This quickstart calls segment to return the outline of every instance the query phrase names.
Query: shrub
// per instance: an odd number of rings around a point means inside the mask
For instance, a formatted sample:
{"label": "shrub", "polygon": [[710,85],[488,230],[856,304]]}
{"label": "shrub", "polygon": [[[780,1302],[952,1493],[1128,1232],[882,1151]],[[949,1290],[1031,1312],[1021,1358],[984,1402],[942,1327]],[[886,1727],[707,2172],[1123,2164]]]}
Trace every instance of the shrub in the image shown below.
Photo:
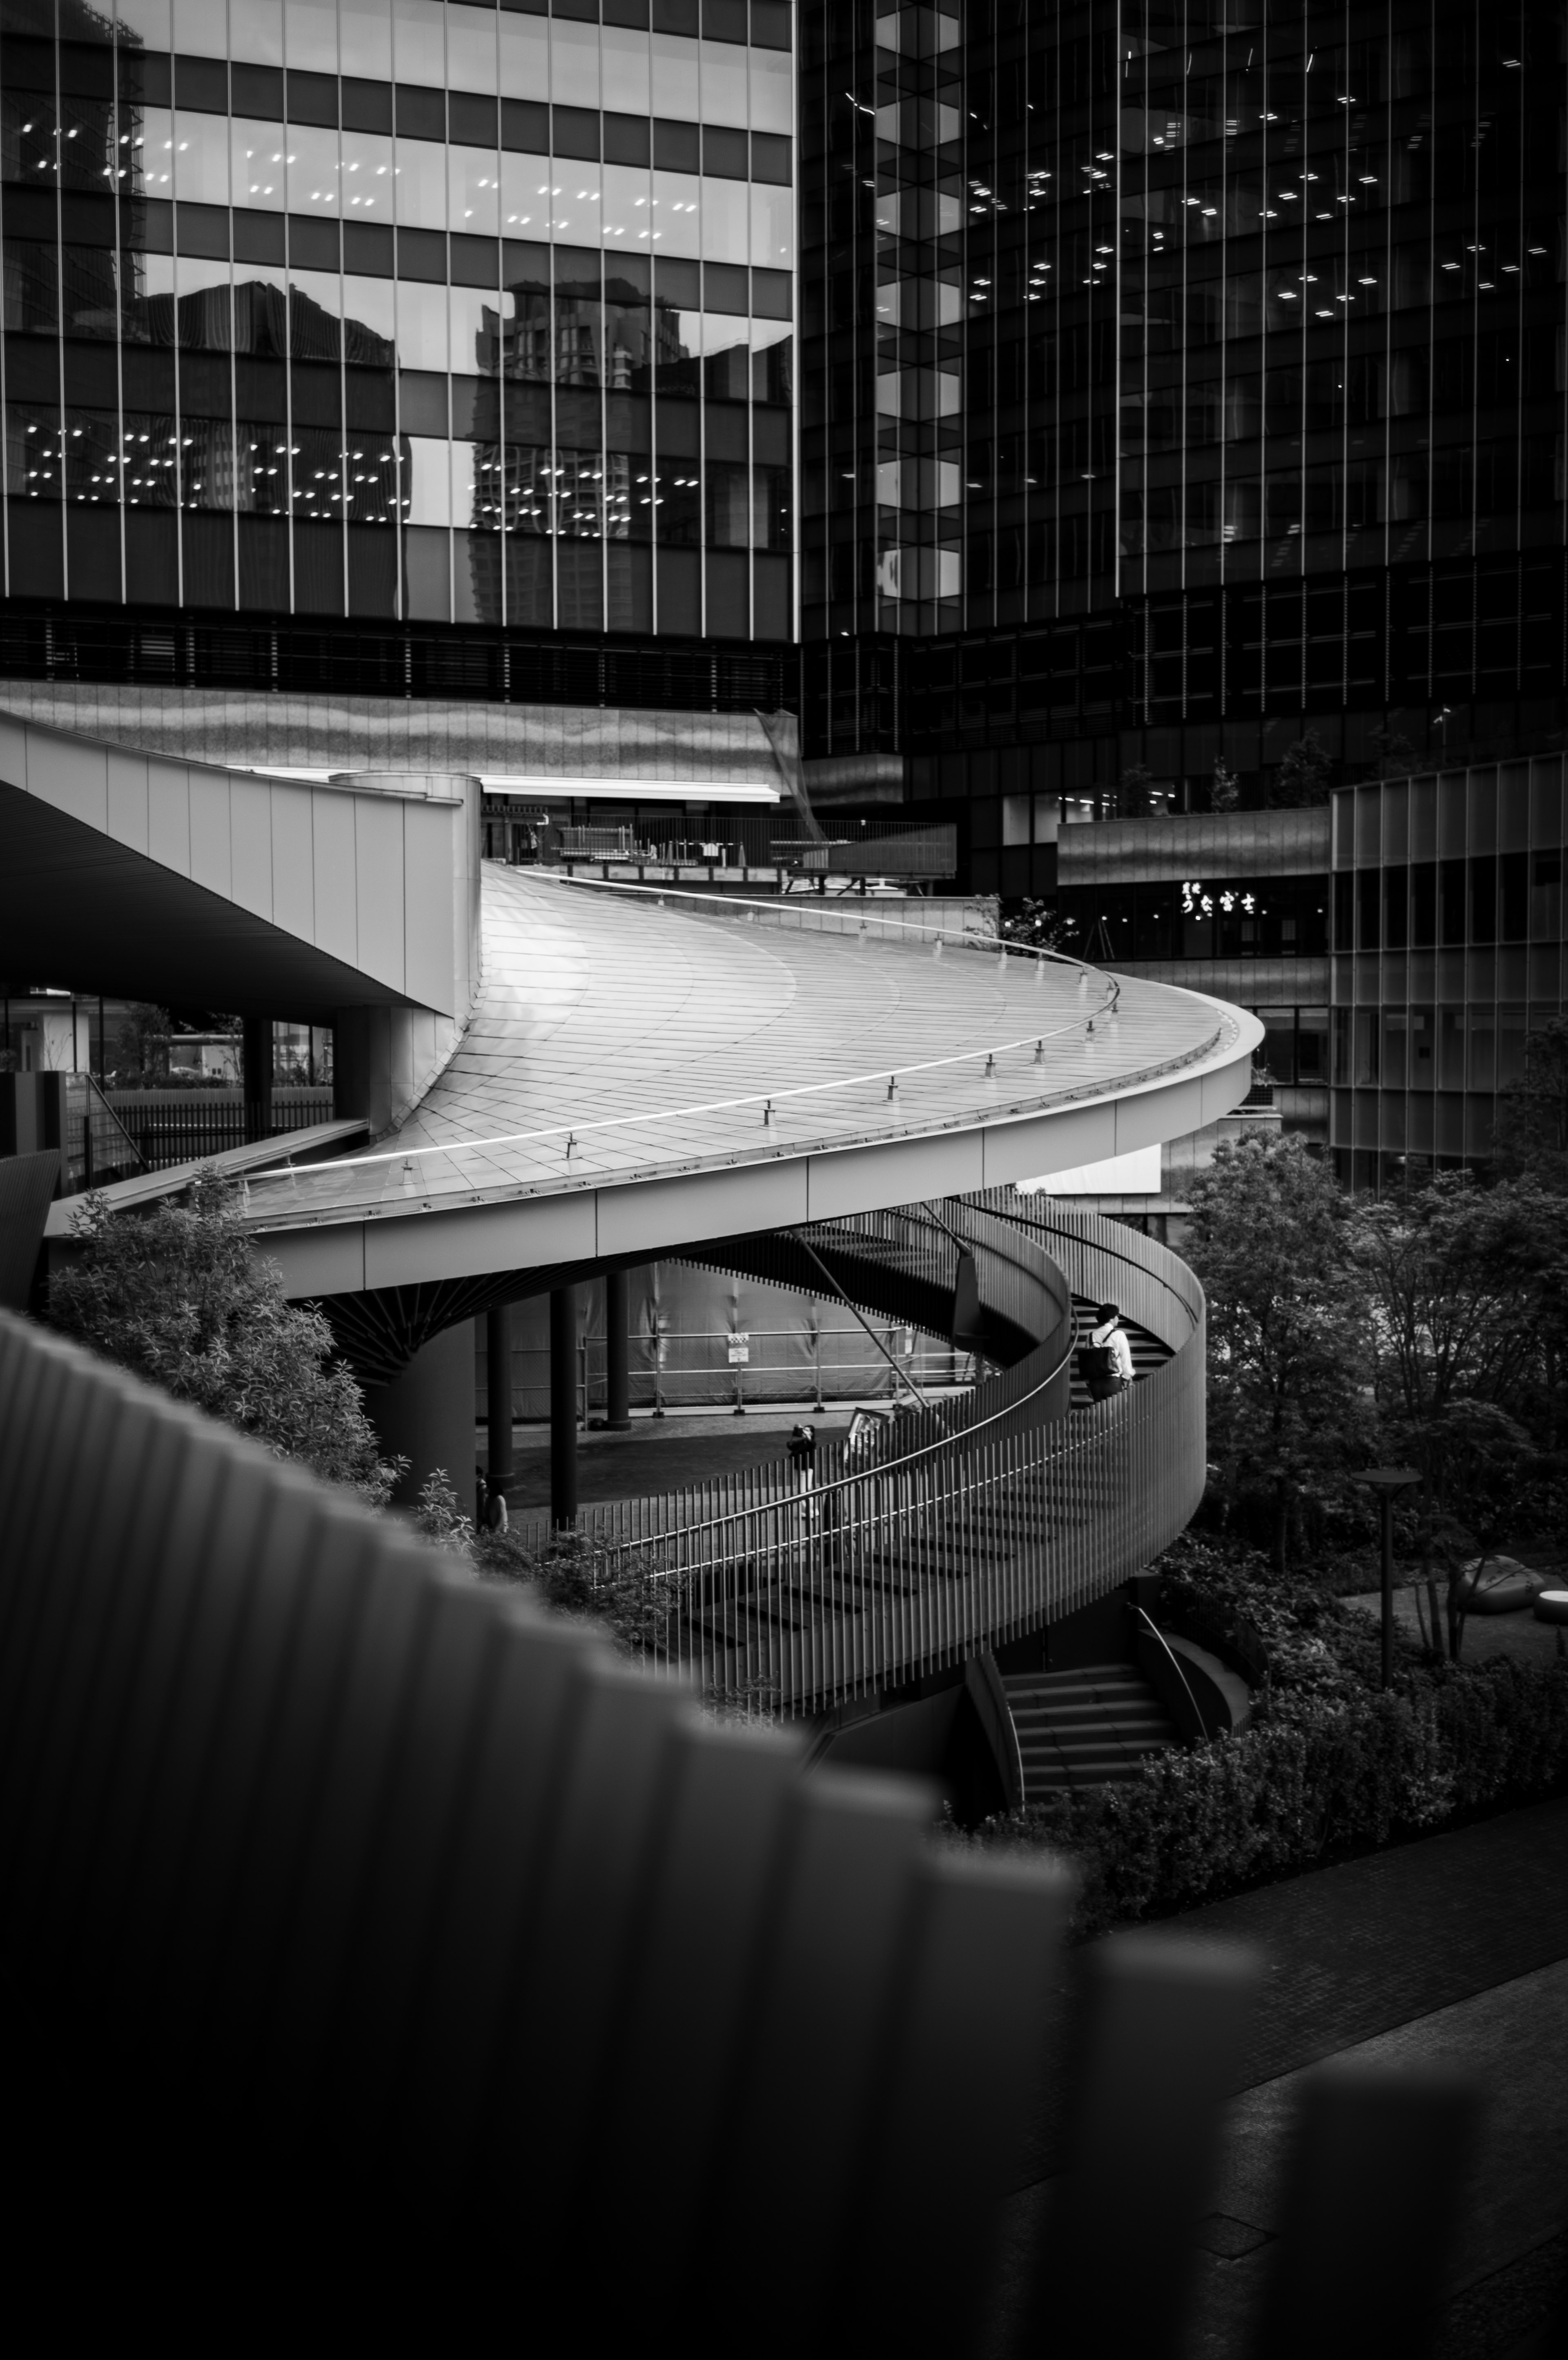
{"label": "shrub", "polygon": [[1423,1668],[1408,1658],[1394,1690],[1376,1689],[1377,1635],[1331,1597],[1308,1588],[1285,1594],[1250,1551],[1230,1557],[1189,1537],[1169,1561],[1161,1600],[1191,1612],[1240,1612],[1266,1642],[1271,1675],[1248,1727],[1202,1748],[1151,1757],[1134,1782],[1067,1793],[988,1822],[963,1843],[1049,1848],[1071,1859],[1083,1879],[1077,1923],[1082,1933],[1182,1909],[1312,1865],[1333,1854],[1417,1834],[1464,1810],[1553,1788],[1568,1780],[1568,1665],[1522,1666],[1509,1659]]}
{"label": "shrub", "polygon": [[340,1357],[330,1326],[321,1312],[288,1302],[276,1266],[257,1255],[239,1216],[236,1190],[205,1172],[193,1182],[188,1204],[161,1203],[145,1215],[112,1214],[103,1196],[88,1194],[73,1215],[79,1257],[49,1281],[49,1324],[168,1392],[379,1505],[386,1502],[402,1462],[382,1461],[358,1383]]}

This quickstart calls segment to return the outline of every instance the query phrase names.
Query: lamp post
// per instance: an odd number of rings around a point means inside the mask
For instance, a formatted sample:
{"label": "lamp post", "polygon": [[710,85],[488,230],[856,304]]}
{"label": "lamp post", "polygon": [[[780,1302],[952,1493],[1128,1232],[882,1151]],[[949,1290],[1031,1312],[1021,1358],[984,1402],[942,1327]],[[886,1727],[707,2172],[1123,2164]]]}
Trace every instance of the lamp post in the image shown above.
{"label": "lamp post", "polygon": [[1396,1495],[1421,1481],[1418,1470],[1383,1467],[1366,1470],[1356,1480],[1377,1491],[1380,1504],[1381,1524],[1381,1687],[1385,1691],[1391,1686],[1393,1620],[1392,1591],[1392,1510]]}

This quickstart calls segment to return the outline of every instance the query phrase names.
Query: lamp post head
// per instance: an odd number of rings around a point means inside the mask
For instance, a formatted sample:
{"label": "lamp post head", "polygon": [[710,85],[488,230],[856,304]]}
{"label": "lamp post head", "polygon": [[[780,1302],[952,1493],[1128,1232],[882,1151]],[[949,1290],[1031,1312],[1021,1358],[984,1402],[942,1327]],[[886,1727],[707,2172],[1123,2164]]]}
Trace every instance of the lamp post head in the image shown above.
{"label": "lamp post head", "polygon": [[1419,1470],[1408,1468],[1380,1467],[1360,1471],[1353,1480],[1385,1493],[1393,1494],[1419,1483],[1421,1479]]}

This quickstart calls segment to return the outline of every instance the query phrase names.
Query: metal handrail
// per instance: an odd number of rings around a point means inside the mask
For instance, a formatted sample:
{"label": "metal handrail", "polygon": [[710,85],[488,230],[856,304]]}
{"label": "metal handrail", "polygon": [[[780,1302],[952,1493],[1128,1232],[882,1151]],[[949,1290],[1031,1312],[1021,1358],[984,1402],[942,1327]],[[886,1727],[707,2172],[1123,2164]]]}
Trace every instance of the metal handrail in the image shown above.
{"label": "metal handrail", "polygon": [[1182,1668],[1163,1633],[1142,1607],[1135,1605],[1133,1609],[1135,1618],[1143,1623],[1160,1647],[1175,1672],[1192,1709],[1203,1743],[1212,1742],[1205,1717]]}
{"label": "metal handrail", "polygon": [[[1204,1470],[1202,1292],[1174,1256],[1138,1240],[1145,1277],[1183,1297],[1181,1314],[1158,1313],[1155,1332],[1170,1331],[1173,1356],[1117,1399],[1068,1418],[1049,1397],[1073,1348],[1037,1351],[944,1409],[957,1431],[931,1436],[880,1462],[797,1489],[783,1464],[714,1480],[690,1492],[589,1511],[583,1530],[661,1606],[660,1659],[718,1688],[767,1688],[785,1711],[807,1711],[952,1664],[1109,1591],[1157,1555],[1185,1524],[1202,1493]],[[962,1199],[949,1201],[956,1228],[980,1243],[994,1293],[1002,1232],[1009,1229],[1027,1262],[1053,1270],[1059,1304],[1064,1274],[1024,1228]],[[1080,1216],[1067,1240],[1079,1294],[1100,1286],[1121,1231],[1094,1217]]]}
{"label": "metal handrail", "polygon": [[[1047,1028],[1033,1026],[1025,1034],[942,1057],[897,1065],[878,1065],[865,1072],[812,1084],[757,1090],[715,1101],[556,1124],[534,1131],[415,1144],[313,1166],[312,1175],[337,1174],[390,1164],[416,1163],[423,1157],[530,1144],[564,1136],[572,1142],[604,1131],[681,1120],[756,1106],[766,1108],[765,1123],[775,1106],[843,1090],[869,1087],[1002,1055],[1033,1045],[1040,1060],[1046,1040],[1058,1040],[1093,1027],[1101,1016],[1114,1022],[1119,1007],[1122,982],[1071,955],[940,929],[920,933],[920,941],[981,949],[1001,957],[1025,956],[1076,971],[1084,983],[1093,976],[1106,987],[1105,996],[1093,1008],[1074,1014],[1069,1022]],[[758,910],[777,923],[781,903],[725,895],[715,911],[713,895],[561,877],[554,881],[586,890],[640,894],[660,905],[672,899],[691,902],[702,915],[729,916],[738,910],[754,916]],[[1219,1034],[1216,1031],[1169,1065],[1185,1064],[1206,1053]],[[902,923],[863,915],[857,923],[860,934]],[[269,1168],[249,1175],[250,1185],[288,1176],[281,1168]],[[843,928],[819,927],[812,930],[843,934]]]}

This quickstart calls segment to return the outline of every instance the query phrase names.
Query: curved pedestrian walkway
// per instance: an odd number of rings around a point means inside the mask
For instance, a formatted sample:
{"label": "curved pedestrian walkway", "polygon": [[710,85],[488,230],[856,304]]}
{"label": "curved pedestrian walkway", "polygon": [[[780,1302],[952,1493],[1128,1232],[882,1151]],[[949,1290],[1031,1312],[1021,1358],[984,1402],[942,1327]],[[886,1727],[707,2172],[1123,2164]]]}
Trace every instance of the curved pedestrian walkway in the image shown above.
{"label": "curved pedestrian walkway", "polygon": [[474,1014],[454,1054],[405,1124],[366,1154],[249,1178],[249,1213],[295,1295],[332,1295],[676,1251],[685,1242],[770,1229],[1007,1183],[1105,1157],[1202,1126],[1244,1097],[1260,1027],[1226,1003],[1001,945],[965,933],[922,904],[912,914],[588,885],[486,864],[483,881],[485,978]]}

